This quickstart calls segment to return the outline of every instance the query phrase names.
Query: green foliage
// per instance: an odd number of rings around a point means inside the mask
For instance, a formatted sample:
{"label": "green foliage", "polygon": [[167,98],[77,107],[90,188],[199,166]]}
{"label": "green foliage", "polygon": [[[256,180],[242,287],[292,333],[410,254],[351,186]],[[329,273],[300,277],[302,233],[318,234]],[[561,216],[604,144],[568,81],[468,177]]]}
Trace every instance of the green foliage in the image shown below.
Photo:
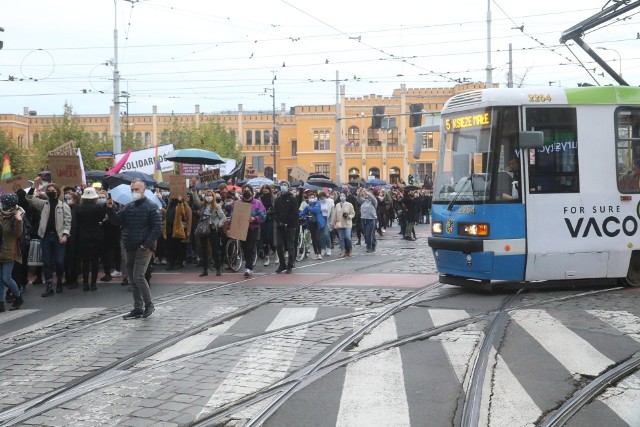
{"label": "green foliage", "polygon": [[232,159],[239,160],[241,154],[234,136],[225,129],[220,123],[212,122],[200,123],[199,127],[196,128],[195,124],[186,124],[182,125],[175,119],[170,130],[163,132],[160,136],[160,143],[173,143],[176,149],[189,148],[199,148],[215,152],[222,157]]}
{"label": "green foliage", "polygon": [[34,143],[34,147],[31,151],[29,170],[32,174],[45,169],[48,167],[48,152],[71,140],[75,141],[76,148],[80,148],[82,154],[85,170],[90,170],[97,169],[104,170],[112,165],[112,159],[95,159],[95,153],[99,151],[109,151],[113,148],[111,139],[105,139],[97,137],[83,129],[75,115],[65,111],[60,120],[55,122],[41,133],[38,141]]}
{"label": "green foliage", "polygon": [[14,141],[13,135],[11,133],[0,131],[0,162],[2,162],[4,158],[4,154],[8,153],[10,158],[10,162],[13,175],[24,173],[26,174],[30,172],[28,165],[29,153],[25,150],[20,149]]}

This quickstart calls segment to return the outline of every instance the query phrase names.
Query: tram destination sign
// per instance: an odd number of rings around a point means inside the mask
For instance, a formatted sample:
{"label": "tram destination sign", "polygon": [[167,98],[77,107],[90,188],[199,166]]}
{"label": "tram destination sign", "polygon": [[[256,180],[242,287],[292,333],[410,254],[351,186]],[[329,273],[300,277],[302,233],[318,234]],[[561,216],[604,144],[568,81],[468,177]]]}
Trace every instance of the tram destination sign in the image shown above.
{"label": "tram destination sign", "polygon": [[445,120],[445,126],[447,131],[454,131],[466,128],[477,127],[486,127],[491,125],[491,113],[488,111],[473,114],[469,114],[451,117]]}

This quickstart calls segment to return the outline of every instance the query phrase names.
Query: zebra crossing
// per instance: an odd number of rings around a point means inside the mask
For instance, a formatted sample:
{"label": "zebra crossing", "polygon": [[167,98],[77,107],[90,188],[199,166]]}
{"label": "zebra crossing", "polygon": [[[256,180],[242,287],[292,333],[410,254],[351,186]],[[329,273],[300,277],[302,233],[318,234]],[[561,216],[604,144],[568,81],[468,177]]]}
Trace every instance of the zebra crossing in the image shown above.
{"label": "zebra crossing", "polygon": [[[450,424],[457,411],[460,390],[468,376],[478,342],[482,337],[483,324],[471,325],[421,341],[417,341],[364,358],[337,369],[294,395],[264,425],[389,426],[436,425]],[[481,424],[492,426],[533,426],[546,412],[571,395],[579,385],[640,350],[640,317],[628,310],[580,310],[580,323],[570,316],[553,309],[513,310],[502,344],[492,353],[483,398]],[[286,336],[287,345],[283,346],[282,338],[267,337],[245,347],[221,380],[190,407],[187,416],[194,420],[202,418],[230,402],[256,392],[285,378],[290,373],[300,345],[307,338],[308,328],[300,328]],[[352,312],[352,308],[283,306],[264,307],[185,339],[138,364],[135,368],[146,368],[158,363],[229,343],[250,335]],[[363,338],[351,352],[357,353],[421,329],[437,327],[473,316],[472,312],[459,309],[412,307],[384,321]],[[616,418],[610,425],[640,425],[640,374],[635,374],[601,396],[585,412],[597,410],[596,403],[608,409],[608,415]],[[46,320],[41,320],[4,336],[15,336],[86,315],[100,309],[79,308],[68,310]],[[117,401],[121,411],[134,414],[144,408],[144,398]],[[28,316],[35,316],[39,310],[20,310],[0,316],[0,325]],[[104,399],[99,389],[78,400],[85,406]],[[105,420],[113,405],[92,408],[92,415]],[[66,415],[64,420],[70,424],[80,421],[84,415]],[[159,388],[162,375],[153,379]],[[140,406],[123,410],[128,403]],[[130,382],[125,387],[130,394],[133,386]],[[244,410],[242,416],[249,417],[251,411]],[[256,325],[264,325],[261,332],[256,330]],[[116,388],[111,387],[108,394],[113,395]]]}

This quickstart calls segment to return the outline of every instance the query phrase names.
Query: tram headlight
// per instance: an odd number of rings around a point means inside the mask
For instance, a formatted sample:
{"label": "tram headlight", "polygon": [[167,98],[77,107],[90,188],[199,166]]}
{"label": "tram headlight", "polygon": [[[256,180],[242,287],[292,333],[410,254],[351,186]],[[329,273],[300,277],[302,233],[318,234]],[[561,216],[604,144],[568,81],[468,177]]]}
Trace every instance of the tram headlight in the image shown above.
{"label": "tram headlight", "polygon": [[477,236],[485,237],[489,235],[489,224],[483,223],[458,223],[458,235],[464,236],[468,236],[479,237]]}
{"label": "tram headlight", "polygon": [[440,221],[433,221],[432,223],[431,230],[432,234],[442,234],[443,232],[443,223]]}

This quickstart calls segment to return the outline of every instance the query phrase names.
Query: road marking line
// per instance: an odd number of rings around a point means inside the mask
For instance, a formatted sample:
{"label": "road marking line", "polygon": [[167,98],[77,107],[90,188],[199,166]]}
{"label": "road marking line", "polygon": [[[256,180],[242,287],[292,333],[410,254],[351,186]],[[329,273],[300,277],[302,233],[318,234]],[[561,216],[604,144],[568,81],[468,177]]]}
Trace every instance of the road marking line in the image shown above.
{"label": "road marking line", "polygon": [[598,400],[607,405],[615,413],[626,422],[630,426],[640,426],[640,411],[638,408],[638,402],[640,402],[640,374],[637,373],[626,378],[615,386],[609,387],[602,395],[598,396]]}
{"label": "road marking line", "polygon": [[439,327],[446,324],[465,319],[469,318],[468,312],[464,310],[449,309],[430,308],[428,311],[433,323],[434,327]]}
{"label": "road marking line", "polygon": [[569,329],[556,319],[543,310],[530,309],[526,310],[519,310],[511,313],[511,317],[535,339],[572,374],[579,374],[597,376],[614,362],[600,352],[585,340]]}
{"label": "road marking line", "polygon": [[[280,337],[272,337],[263,339],[251,345],[215,391],[196,419],[201,419],[220,407],[275,383],[285,377],[300,344],[306,333],[307,327],[302,327],[292,332],[288,332],[286,338]],[[317,313],[318,307],[305,307],[301,308],[283,308],[267,328],[267,332],[284,327],[314,320]]]}
{"label": "road marking line", "polygon": [[0,316],[0,324],[2,324],[36,312],[40,310],[38,309],[21,309],[23,310],[9,311],[6,312]]}
{"label": "road marking line", "polygon": [[[336,426],[368,426],[373,425],[396,426],[410,426],[410,422],[401,355],[399,348],[393,348],[384,352],[362,359],[347,366]],[[370,347],[376,343],[389,341],[397,338],[397,331],[394,319],[391,318],[383,322],[368,335],[369,339],[365,344]]]}
{"label": "road marking line", "polygon": [[60,322],[100,311],[106,309],[103,307],[87,307],[83,308],[76,308],[70,309],[24,328],[14,331],[4,336],[3,338],[8,338],[31,332],[48,327]]}
{"label": "road marking line", "polygon": [[591,310],[585,310],[590,314],[596,317],[605,323],[619,330],[628,336],[639,342],[640,342],[640,317],[634,315],[626,311]]}

